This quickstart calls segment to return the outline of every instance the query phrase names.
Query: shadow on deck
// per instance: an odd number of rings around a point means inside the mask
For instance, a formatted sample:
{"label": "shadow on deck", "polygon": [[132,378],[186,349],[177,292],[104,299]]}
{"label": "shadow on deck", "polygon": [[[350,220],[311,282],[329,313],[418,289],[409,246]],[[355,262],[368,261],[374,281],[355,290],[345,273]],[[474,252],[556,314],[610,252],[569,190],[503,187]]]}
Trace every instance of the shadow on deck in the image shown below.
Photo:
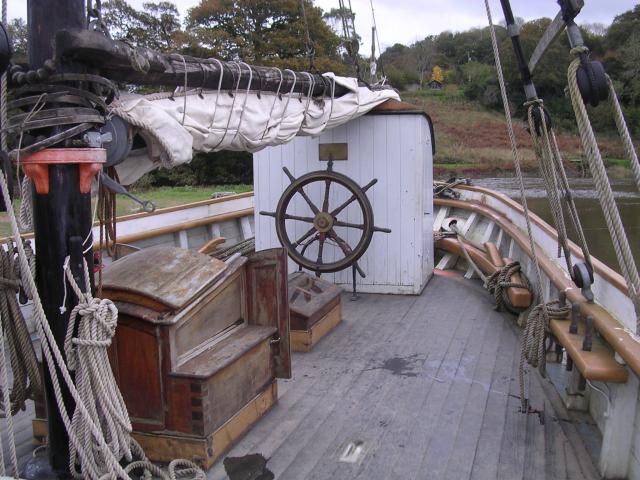
{"label": "shadow on deck", "polygon": [[[588,418],[568,414],[552,385],[536,373],[529,373],[526,380],[531,404],[541,414],[521,415],[518,382],[519,340],[513,317],[495,311],[486,292],[473,282],[436,275],[420,297],[364,295],[356,302],[350,302],[348,294],[343,297],[344,321],[310,353],[293,355],[293,380],[279,381],[279,403],[226,455],[234,458],[258,452],[268,459],[267,468],[279,479],[510,479],[593,479],[600,478],[578,430],[594,430]],[[29,412],[18,417],[19,452],[23,463],[31,452]],[[208,472],[209,479],[228,479],[221,461]]]}

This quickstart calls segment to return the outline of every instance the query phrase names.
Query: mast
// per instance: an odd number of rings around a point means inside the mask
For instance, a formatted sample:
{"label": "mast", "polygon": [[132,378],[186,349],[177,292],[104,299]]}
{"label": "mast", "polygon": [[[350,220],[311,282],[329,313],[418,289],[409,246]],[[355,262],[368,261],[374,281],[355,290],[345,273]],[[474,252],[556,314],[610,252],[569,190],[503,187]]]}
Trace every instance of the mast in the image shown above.
{"label": "mast", "polygon": [[[32,196],[33,202],[34,231],[37,246],[36,259],[36,280],[43,307],[59,348],[62,352],[70,313],[77,300],[73,294],[67,296],[66,311],[60,307],[64,305],[64,286],[63,263],[73,248],[71,264],[82,264],[82,242],[91,230],[92,224],[90,190],[91,168],[96,169],[84,158],[88,154],[99,155],[101,149],[50,148],[21,159],[22,166],[34,185]],[[54,57],[54,40],[56,32],[61,29],[86,27],[85,0],[27,0],[28,24],[28,57],[30,66],[34,70],[41,68],[46,60]],[[56,476],[69,477],[69,439],[58,408],[50,374],[44,366],[44,378],[49,440],[49,463]],[[75,406],[67,387],[61,381],[62,395],[67,411],[72,414]],[[91,272],[93,266],[91,246],[93,239],[89,237],[88,250],[85,244],[85,256]],[[28,465],[25,469],[25,476],[43,474],[35,467],[30,472]],[[51,127],[49,136],[60,132],[60,127]],[[44,108],[56,108],[56,104],[47,104]]]}

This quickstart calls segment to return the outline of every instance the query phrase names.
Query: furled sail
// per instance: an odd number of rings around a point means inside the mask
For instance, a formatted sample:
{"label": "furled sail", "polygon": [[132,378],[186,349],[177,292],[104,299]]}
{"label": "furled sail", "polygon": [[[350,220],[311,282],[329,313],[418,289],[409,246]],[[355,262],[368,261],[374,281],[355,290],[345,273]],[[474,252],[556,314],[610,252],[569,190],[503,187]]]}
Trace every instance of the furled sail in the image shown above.
{"label": "furled sail", "polygon": [[112,105],[114,113],[136,127],[147,145],[146,149],[134,151],[124,162],[117,166],[120,181],[124,184],[131,184],[147,172],[159,167],[171,168],[191,161],[194,152],[210,152],[224,150],[255,152],[265,147],[290,142],[297,134],[314,136],[364,114],[389,99],[400,100],[397,92],[389,88],[376,90],[359,85],[357,79],[337,76],[327,72],[324,77],[331,88],[342,87],[349,92],[338,97],[331,95],[316,97],[294,92],[261,92],[238,89],[234,91],[223,91],[194,89],[174,94],[164,93],[144,96],[140,95],[124,94]]}

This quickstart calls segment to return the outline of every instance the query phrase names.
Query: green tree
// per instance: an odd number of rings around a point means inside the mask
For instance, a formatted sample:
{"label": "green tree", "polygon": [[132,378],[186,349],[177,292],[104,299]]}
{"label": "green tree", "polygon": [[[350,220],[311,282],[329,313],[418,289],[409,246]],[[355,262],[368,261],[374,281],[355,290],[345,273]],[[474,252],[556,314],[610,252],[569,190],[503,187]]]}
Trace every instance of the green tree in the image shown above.
{"label": "green tree", "polygon": [[640,107],[640,30],[631,36],[624,45],[621,50],[623,70],[620,80],[623,80],[623,90],[622,94],[624,99],[630,105],[636,107]]}
{"label": "green tree", "polygon": [[633,10],[630,10],[615,17],[613,23],[609,28],[606,35],[608,48],[613,49],[622,47],[633,34],[640,31],[640,5],[636,5]]}
{"label": "green tree", "polygon": [[27,58],[28,34],[26,22],[21,18],[15,18],[9,22],[7,27],[12,46],[13,54],[13,62],[26,62]]}
{"label": "green tree", "polygon": [[[300,2],[296,0],[275,0],[267,2],[255,0],[202,0],[197,6],[189,10],[186,24],[190,35],[189,47],[193,54],[213,56],[229,59],[236,57],[248,62],[265,65],[274,65],[298,69],[308,69],[308,60],[306,56],[306,30]],[[320,70],[334,70],[340,73],[344,71],[344,66],[339,57],[338,50],[340,39],[323,19],[323,11],[312,4],[310,0],[304,0],[309,33],[315,53],[315,65]]]}
{"label": "green tree", "polygon": [[166,1],[143,3],[143,10],[138,10],[128,4],[126,0],[110,0],[103,5],[103,15],[112,36],[117,39],[126,40],[136,45],[162,51],[174,51],[179,49],[183,36],[178,9],[174,3]]}
{"label": "green tree", "polygon": [[437,49],[432,37],[426,37],[424,40],[417,42],[411,47],[415,64],[419,77],[420,88],[422,88],[426,75],[433,67],[437,58]]}

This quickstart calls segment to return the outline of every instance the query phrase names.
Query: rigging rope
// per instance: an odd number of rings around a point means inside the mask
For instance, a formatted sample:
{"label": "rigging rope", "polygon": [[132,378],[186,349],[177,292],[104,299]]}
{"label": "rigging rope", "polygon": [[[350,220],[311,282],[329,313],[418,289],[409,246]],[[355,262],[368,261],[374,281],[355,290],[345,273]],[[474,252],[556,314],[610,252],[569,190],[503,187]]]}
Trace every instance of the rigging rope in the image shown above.
{"label": "rigging rope", "polygon": [[[608,179],[606,170],[587,110],[581,95],[577,81],[577,72],[581,64],[580,59],[576,58],[569,66],[568,75],[569,91],[582,143],[594,181],[619,265],[628,287],[629,296],[633,303],[636,315],[636,335],[640,335],[640,277],[629,244],[611,186]],[[614,106],[616,122],[634,173],[634,177],[640,190],[640,167],[617,97],[611,81],[607,76],[610,100]],[[573,55],[577,56],[590,52],[585,46],[571,50]]]}
{"label": "rigging rope", "polygon": [[[146,460],[137,461],[123,468],[120,464],[121,457],[116,454],[124,448],[123,442],[108,442],[103,435],[103,428],[108,429],[108,434],[112,436],[116,428],[108,414],[105,418],[94,417],[84,403],[79,390],[74,383],[68,368],[47,321],[24,245],[22,243],[15,213],[10,207],[7,212],[18,253],[18,259],[25,285],[33,294],[34,317],[41,340],[44,363],[49,372],[56,402],[61,417],[69,436],[70,450],[75,451],[75,459],[82,467],[82,478],[97,479],[131,479],[129,473],[135,468],[143,468],[167,479],[173,480],[175,475],[194,474],[196,466],[180,461],[175,461],[170,467],[168,475]],[[95,307],[95,299],[86,296],[79,301],[85,307],[76,311],[82,316],[88,315],[90,320],[97,311],[111,313],[109,308],[101,310]],[[62,396],[60,375],[76,404],[72,420],[70,416]],[[5,176],[0,174],[0,188],[3,198],[7,205],[11,205]],[[133,443],[129,447],[130,455],[124,457],[132,459],[132,453],[140,453],[141,449]],[[82,438],[91,440],[90,444],[83,444],[77,433],[80,422]],[[99,318],[97,322],[104,326],[110,323],[104,318]],[[95,321],[91,326],[91,332],[98,331]],[[104,377],[97,377],[96,382],[104,382]],[[89,339],[87,346],[97,346]],[[76,464],[70,466],[72,472],[76,471]],[[204,474],[196,473],[200,478],[204,478]],[[9,435],[13,439],[13,431]],[[107,406],[113,406],[112,401]]]}
{"label": "rigging rope", "polygon": [[355,27],[354,15],[351,4],[351,0],[349,0],[349,4],[348,11],[343,0],[339,0],[339,9],[343,27],[343,32],[347,51],[353,62],[358,80],[361,80],[360,67],[358,57],[359,43]]}
{"label": "rigging rope", "polygon": [[558,236],[558,258],[563,252],[568,272],[571,274],[573,267],[563,208],[565,204],[574,228],[578,236],[578,240],[584,259],[592,272],[593,270],[590,254],[584,233],[570,188],[563,161],[554,131],[548,123],[542,100],[527,102],[528,109],[527,118],[537,159],[540,165],[541,175],[546,189],[552,215]]}
{"label": "rigging rope", "polygon": [[[492,45],[502,100],[504,106],[507,129],[512,151],[520,193],[520,199],[524,212],[530,249],[531,249],[536,281],[533,285],[535,296],[541,303],[535,308],[536,316],[542,324],[546,331],[550,319],[549,310],[544,302],[544,298],[541,290],[542,278],[539,262],[537,256],[537,247],[534,240],[521,166],[521,158],[515,135],[503,71],[501,63],[498,44],[490,7],[488,0],[484,0],[490,29]],[[524,375],[525,362],[527,358],[525,347],[529,344],[525,333],[530,333],[526,328],[521,338],[521,356],[519,364],[519,374],[521,409],[524,414],[528,411],[528,401],[525,396]],[[544,349],[544,335],[541,340],[539,336],[533,338],[537,341],[541,342]]]}
{"label": "rigging rope", "polygon": [[[0,323],[0,376],[1,374],[0,383],[2,385],[1,396],[5,403],[4,414],[6,418],[10,457],[14,476],[18,477],[18,466],[12,408],[9,404],[10,400],[8,367],[6,362],[5,341],[4,329],[2,327],[2,323],[8,321],[3,314]],[[0,127],[5,130],[7,123],[7,72],[4,72],[0,79]],[[2,432],[0,432],[0,474],[6,475],[4,452],[4,446],[2,440]],[[6,130],[0,133],[0,148],[5,152],[7,151]],[[2,23],[7,26],[7,0],[2,0]],[[5,195],[5,205],[8,212],[13,208],[9,195]],[[5,175],[0,170],[0,176],[4,181]],[[7,190],[6,180],[3,189]],[[10,171],[5,173],[9,175]]]}
{"label": "rigging rope", "polygon": [[305,47],[306,51],[305,53],[309,61],[309,69],[313,71],[317,70],[314,65],[315,51],[313,47],[313,43],[311,39],[307,16],[306,14],[305,3],[306,0],[300,0],[302,15],[304,23],[305,33]]}
{"label": "rigging rope", "polygon": [[82,473],[78,467],[78,448],[84,448],[88,453],[88,457],[82,464],[82,471],[108,472],[109,462],[106,455],[133,461],[129,435],[132,429],[124,402],[115,382],[108,358],[107,350],[111,343],[117,325],[118,311],[111,300],[100,300],[92,297],[87,264],[83,257],[84,275],[84,291],[80,289],[73,276],[69,267],[69,257],[67,257],[63,268],[66,280],[76,294],[78,302],[71,312],[64,344],[64,348],[68,367],[75,375],[78,397],[92,418],[101,420],[95,423],[105,441],[109,446],[108,450],[102,450],[84,420],[82,411],[77,408],[73,414],[69,436],[77,439],[79,444],[70,444],[70,469],[75,478],[82,478]]}
{"label": "rigging rope", "polygon": [[[376,21],[375,10],[373,4],[373,0],[370,0],[370,4],[372,15],[372,20],[375,33],[375,41],[377,45],[378,49],[378,65],[382,74],[382,78],[381,81],[383,85],[386,80],[386,77],[383,64],[380,59],[382,53]],[[372,37],[372,43],[374,40]]]}
{"label": "rigging rope", "polygon": [[[107,339],[103,330],[113,327],[117,318],[107,302],[94,299],[88,294],[79,298],[79,306],[74,311],[82,336],[70,339],[79,359],[73,366],[78,369],[78,385],[75,384],[48,322],[36,286],[35,277],[26,247],[22,242],[5,175],[0,174],[0,190],[5,203],[15,245],[23,289],[33,294],[33,308],[37,331],[42,343],[43,363],[49,374],[56,405],[69,438],[71,456],[69,468],[78,477],[93,479],[131,479],[130,472],[142,470],[170,480],[179,476],[192,475],[204,479],[204,473],[190,462],[179,460],[170,463],[168,475],[146,459],[142,450],[129,436],[127,429],[128,416],[126,410],[118,410],[124,403],[116,401],[119,395],[113,376],[108,377],[109,363],[105,356]],[[19,160],[21,154],[31,153],[75,137],[79,134],[104,122],[104,114],[108,111],[107,104],[113,97],[109,95],[107,102],[98,94],[68,86],[66,82],[85,81],[113,92],[112,84],[108,80],[91,75],[68,74],[49,78],[55,85],[29,85],[18,91],[15,107],[31,111],[12,117],[12,121],[2,126],[19,132],[21,138],[25,131],[42,127],[43,120],[49,126],[65,125],[70,128],[22,149],[21,140],[13,154]],[[51,115],[51,111],[41,112],[46,102],[59,103],[62,98],[85,105],[84,123],[79,124],[69,123]],[[63,381],[75,405],[72,418],[62,395]],[[6,411],[11,448],[16,449],[10,407]],[[4,376],[8,378],[2,347],[0,361]],[[101,392],[97,397],[89,399],[86,394],[97,389]],[[120,463],[123,459],[131,462],[135,458],[141,458],[124,467]],[[85,279],[89,279],[85,263]],[[2,390],[7,391],[6,380]],[[5,335],[2,330],[0,340]]]}
{"label": "rigging rope", "polygon": [[[9,382],[8,367],[6,362],[5,341],[4,331],[2,327],[2,322],[0,322],[0,375],[3,375],[0,379],[2,398],[9,398]],[[13,474],[17,479],[18,473],[18,464],[15,440],[15,434],[13,422],[13,414],[10,408],[6,408],[5,413],[8,432],[8,437],[10,457],[13,470]],[[2,440],[2,432],[0,432],[0,475],[6,475],[3,443]]]}

